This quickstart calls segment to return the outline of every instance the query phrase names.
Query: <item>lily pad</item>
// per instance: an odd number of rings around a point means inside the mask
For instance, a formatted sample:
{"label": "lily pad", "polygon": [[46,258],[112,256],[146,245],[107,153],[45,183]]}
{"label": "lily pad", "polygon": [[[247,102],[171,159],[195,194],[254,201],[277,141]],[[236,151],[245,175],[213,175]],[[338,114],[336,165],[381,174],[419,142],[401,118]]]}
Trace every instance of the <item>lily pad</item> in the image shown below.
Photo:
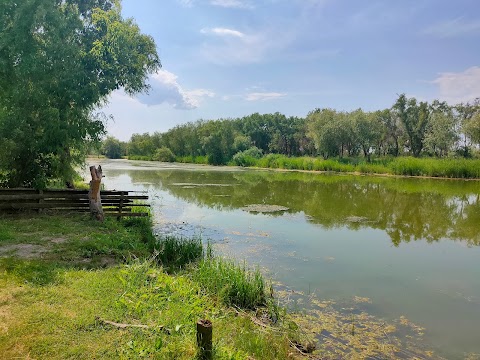
{"label": "lily pad", "polygon": [[267,213],[280,212],[287,211],[290,209],[289,208],[282,206],[278,205],[258,204],[251,204],[246,206],[240,209],[250,212]]}
{"label": "lily pad", "polygon": [[345,219],[347,222],[356,223],[366,222],[369,220],[365,217],[357,216],[350,216]]}

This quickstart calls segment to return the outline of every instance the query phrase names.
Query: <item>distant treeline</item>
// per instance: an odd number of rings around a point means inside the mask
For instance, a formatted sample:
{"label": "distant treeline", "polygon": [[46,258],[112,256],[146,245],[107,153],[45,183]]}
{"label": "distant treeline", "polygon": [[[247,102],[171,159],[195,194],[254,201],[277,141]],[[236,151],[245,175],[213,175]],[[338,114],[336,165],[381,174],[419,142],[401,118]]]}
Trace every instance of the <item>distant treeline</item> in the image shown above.
{"label": "distant treeline", "polygon": [[130,159],[206,163],[217,165],[232,163],[239,165],[251,165],[252,160],[270,154],[277,154],[289,157],[357,158],[362,157],[368,162],[373,158],[408,156],[449,157],[467,157],[477,156],[480,143],[480,98],[473,102],[450,106],[444,102],[435,101],[431,103],[423,102],[401,95],[390,109],[367,112],[360,109],[349,112],[342,112],[327,108],[312,110],[306,118],[288,117],[279,113],[261,115],[257,113],[237,119],[202,120],[177,126],[164,133],[144,134],[134,134],[126,144],[109,136],[102,144],[102,153],[111,159],[126,156]]}

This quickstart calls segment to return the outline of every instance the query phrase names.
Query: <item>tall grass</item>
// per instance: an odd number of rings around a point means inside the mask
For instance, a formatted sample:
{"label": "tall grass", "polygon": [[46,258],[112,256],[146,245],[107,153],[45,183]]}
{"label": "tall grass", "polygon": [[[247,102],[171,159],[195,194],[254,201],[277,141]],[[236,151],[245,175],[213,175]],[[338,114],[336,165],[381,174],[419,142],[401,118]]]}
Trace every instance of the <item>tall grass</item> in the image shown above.
{"label": "tall grass", "polygon": [[249,166],[267,168],[319,171],[344,172],[374,174],[389,174],[411,176],[420,176],[454,178],[480,178],[480,160],[476,159],[444,159],[403,157],[395,158],[385,158],[375,159],[369,162],[361,158],[340,158],[324,160],[320,158],[302,157],[289,157],[277,154],[269,154],[258,160],[253,158]]}
{"label": "tall grass", "polygon": [[398,175],[419,176],[441,177],[454,178],[480,178],[480,160],[472,159],[435,159],[421,158],[403,157],[401,158],[397,158],[388,164],[393,173]]}
{"label": "tall grass", "polygon": [[186,156],[180,157],[182,156],[177,156],[175,160],[176,162],[183,163],[203,164],[208,164],[208,160],[207,156]]}
{"label": "tall grass", "polygon": [[267,301],[265,281],[259,270],[251,270],[247,268],[246,263],[240,265],[231,260],[213,256],[210,244],[207,249],[207,253],[205,257],[199,264],[197,269],[193,274],[193,278],[203,288],[208,292],[217,296],[227,305],[235,305],[242,308],[251,309],[266,305]]}
{"label": "tall grass", "polygon": [[185,268],[189,264],[199,260],[202,258],[203,250],[202,240],[198,237],[191,238],[187,238],[171,236],[158,237],[157,247],[158,246],[156,259],[165,267],[167,271],[172,271]]}
{"label": "tall grass", "polygon": [[153,161],[152,156],[134,155],[129,155],[128,154],[127,159],[130,160],[147,161]]}
{"label": "tall grass", "polygon": [[252,309],[267,305],[266,287],[264,278],[258,269],[254,270],[249,269],[245,262],[241,265],[232,260],[214,256],[211,245],[207,244],[207,250],[203,252],[202,240],[198,237],[186,238],[171,236],[165,236],[158,239],[158,247],[156,259],[164,266],[167,271],[173,271],[186,268],[190,264],[200,261],[191,271],[191,275],[194,281],[210,294],[216,296],[227,305],[235,305],[241,308]]}

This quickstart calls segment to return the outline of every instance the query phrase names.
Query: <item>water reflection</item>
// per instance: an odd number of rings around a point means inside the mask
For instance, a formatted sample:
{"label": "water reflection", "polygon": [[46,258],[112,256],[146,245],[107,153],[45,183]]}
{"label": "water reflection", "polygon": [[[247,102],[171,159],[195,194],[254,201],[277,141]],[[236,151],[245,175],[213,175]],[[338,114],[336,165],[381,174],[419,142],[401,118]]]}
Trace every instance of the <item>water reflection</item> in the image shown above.
{"label": "water reflection", "polygon": [[[320,299],[333,300],[341,309],[350,308],[349,299],[356,297],[371,299],[364,310],[373,315],[394,323],[403,316],[426,328],[424,341],[449,359],[461,358],[464,352],[479,353],[478,334],[480,294],[480,238],[480,182],[328,175],[193,167],[135,165],[129,162],[107,162],[104,167],[107,187],[134,190],[148,189],[159,231],[189,236],[199,231],[205,239],[213,239],[216,249],[267,269],[272,278],[297,291],[315,294]],[[268,204],[289,207],[289,213],[254,215],[240,210],[248,204]]]}
{"label": "water reflection", "polygon": [[[159,187],[176,197],[192,203],[218,210],[230,210],[239,209],[250,204],[260,204],[281,205],[289,208],[291,213],[303,212],[311,223],[320,225],[326,229],[345,227],[351,230],[357,230],[369,228],[382,230],[386,232],[396,247],[403,243],[422,239],[431,242],[447,239],[464,241],[471,246],[480,245],[480,183],[472,181],[449,181],[433,179],[410,179],[317,175],[298,173],[283,173],[264,171],[248,171],[222,172],[169,170],[157,171],[111,171],[108,175],[113,176],[127,173],[133,183],[138,183],[155,188]],[[282,212],[270,216],[283,216]]]}

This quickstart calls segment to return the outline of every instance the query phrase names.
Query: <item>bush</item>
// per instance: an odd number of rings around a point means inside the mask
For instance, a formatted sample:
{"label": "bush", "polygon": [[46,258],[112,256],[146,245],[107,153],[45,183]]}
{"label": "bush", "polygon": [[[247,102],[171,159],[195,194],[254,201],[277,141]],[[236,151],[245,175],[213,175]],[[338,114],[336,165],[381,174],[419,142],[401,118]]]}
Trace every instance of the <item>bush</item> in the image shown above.
{"label": "bush", "polygon": [[160,147],[162,148],[158,148],[152,158],[154,161],[169,162],[174,162],[176,157],[170,149],[166,147]]}
{"label": "bush", "polygon": [[282,156],[278,154],[269,154],[258,160],[257,167],[270,168],[278,168],[279,166],[279,158]]}
{"label": "bush", "polygon": [[119,140],[112,137],[107,137],[103,142],[101,151],[107,158],[114,159],[118,159],[122,157],[125,153],[125,145],[120,142]]}
{"label": "bush", "polygon": [[257,148],[258,147],[252,147],[244,151],[239,152],[233,156],[233,163],[238,166],[244,166],[242,167],[251,166],[255,166],[257,162],[257,160],[261,158],[262,156],[262,150]]}

